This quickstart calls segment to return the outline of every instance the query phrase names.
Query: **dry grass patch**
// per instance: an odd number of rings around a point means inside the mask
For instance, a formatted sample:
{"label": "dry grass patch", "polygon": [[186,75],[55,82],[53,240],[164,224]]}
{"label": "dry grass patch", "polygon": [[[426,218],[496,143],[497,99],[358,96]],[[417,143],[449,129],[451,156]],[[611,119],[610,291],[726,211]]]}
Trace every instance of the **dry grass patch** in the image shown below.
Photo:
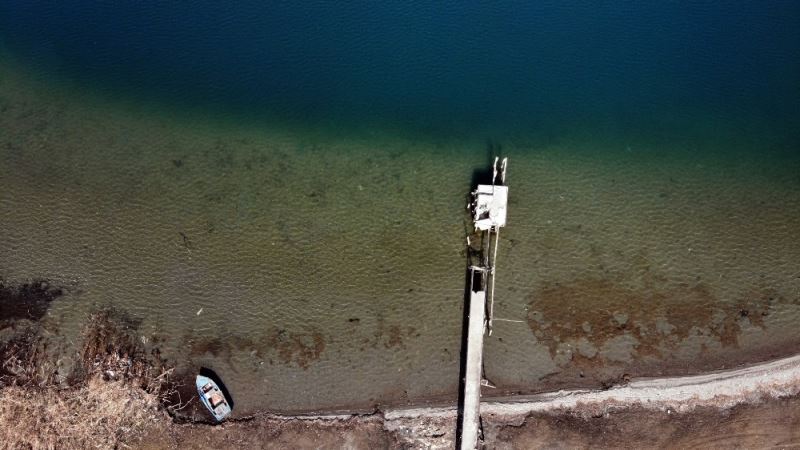
{"label": "dry grass patch", "polygon": [[68,387],[54,383],[52,375],[52,365],[42,348],[42,340],[33,327],[6,343],[0,351],[0,382],[0,449],[119,448],[136,439],[146,429],[154,424],[168,422],[169,418],[161,404],[170,394],[170,371],[156,355],[149,355],[143,350],[136,332],[136,323],[125,316],[109,310],[102,310],[89,317],[83,338],[82,363],[71,376]]}
{"label": "dry grass patch", "polygon": [[168,420],[159,408],[158,397],[123,381],[106,381],[96,377],[79,387],[61,390],[51,387],[35,389],[17,386],[11,386],[0,390],[0,438],[2,448],[16,449],[109,448],[124,446],[124,442],[132,439],[149,424],[161,420]]}

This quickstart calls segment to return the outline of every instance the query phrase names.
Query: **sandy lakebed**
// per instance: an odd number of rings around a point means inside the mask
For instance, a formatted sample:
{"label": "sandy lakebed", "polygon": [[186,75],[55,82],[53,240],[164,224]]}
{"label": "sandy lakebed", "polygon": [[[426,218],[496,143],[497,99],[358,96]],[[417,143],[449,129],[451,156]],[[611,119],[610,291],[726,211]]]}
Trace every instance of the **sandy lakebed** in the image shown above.
{"label": "sandy lakebed", "polygon": [[560,389],[603,388],[628,378],[691,375],[798,354],[800,305],[800,240],[800,159],[782,152],[781,140],[759,142],[762,153],[749,152],[750,140],[717,154],[708,142],[620,147],[590,137],[539,147],[523,139],[502,142],[409,139],[386,134],[345,136],[235,124],[107,98],[42,79],[11,63],[0,66],[0,166],[0,282],[16,293],[46,283],[41,320],[63,377],[79,364],[80,341],[87,317],[97,309],[112,308],[129,316],[147,351],[156,351],[179,372],[192,373],[202,366],[214,368],[238,398],[235,416],[245,417],[262,412],[295,414],[447,403],[457,392],[465,261],[466,196],[475,170],[486,168],[488,151],[511,155],[509,224],[500,243],[496,312],[498,325],[485,347],[486,376],[505,394],[527,394]]}

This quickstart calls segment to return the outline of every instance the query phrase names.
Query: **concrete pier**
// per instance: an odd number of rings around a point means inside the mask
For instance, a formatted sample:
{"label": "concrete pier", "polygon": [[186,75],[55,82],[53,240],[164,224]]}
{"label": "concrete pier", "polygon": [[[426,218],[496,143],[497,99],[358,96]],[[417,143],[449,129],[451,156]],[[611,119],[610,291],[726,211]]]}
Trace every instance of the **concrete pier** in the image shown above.
{"label": "concrete pier", "polygon": [[[473,200],[470,205],[475,233],[479,234],[480,245],[477,264],[469,264],[469,287],[465,349],[462,349],[463,366],[461,418],[459,425],[460,433],[461,450],[473,450],[477,447],[480,434],[480,400],[483,375],[482,355],[484,332],[491,334],[494,286],[496,272],[495,267],[500,228],[505,226],[508,194],[508,188],[505,184],[505,174],[508,160],[495,158],[492,170],[492,185],[479,184],[473,194]],[[472,258],[472,248],[468,237],[467,242],[470,251],[467,258]],[[487,301],[489,312],[487,321]]]}
{"label": "concrete pier", "polygon": [[[472,283],[469,300],[467,348],[466,363],[466,372],[464,382],[463,406],[461,430],[461,450],[474,450],[478,440],[480,428],[480,419],[479,410],[482,373],[482,359],[483,339],[485,328],[486,292],[483,288],[484,283],[481,282],[485,275],[481,268],[471,267]],[[475,286],[476,280],[481,286]]]}

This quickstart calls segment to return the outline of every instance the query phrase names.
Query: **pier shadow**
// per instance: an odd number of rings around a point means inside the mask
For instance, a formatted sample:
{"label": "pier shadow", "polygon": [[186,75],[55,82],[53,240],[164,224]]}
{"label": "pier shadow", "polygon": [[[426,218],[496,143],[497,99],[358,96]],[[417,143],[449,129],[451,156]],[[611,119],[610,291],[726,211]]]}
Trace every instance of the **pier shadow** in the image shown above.
{"label": "pier shadow", "polygon": [[469,268],[470,252],[471,250],[468,245],[468,250],[464,292],[461,339],[459,373],[459,384],[457,408],[456,449],[461,448],[462,434],[462,422],[464,411],[465,395],[465,382],[467,363],[467,347],[469,320],[469,312],[471,276]]}
{"label": "pier shadow", "polygon": [[482,282],[480,278],[480,273],[476,272],[474,273],[470,270],[471,254],[475,250],[468,246],[467,253],[467,262],[465,270],[464,303],[462,318],[461,347],[460,353],[459,376],[459,391],[457,407],[456,450],[461,448],[463,431],[462,422],[465,404],[465,389],[466,383],[468,338],[470,305],[471,301],[470,295],[473,285],[480,286]]}
{"label": "pier shadow", "polygon": [[224,383],[222,382],[220,377],[211,369],[205,367],[201,367],[199,371],[200,375],[207,377],[214,381],[220,389],[228,402],[229,405],[232,411],[235,405],[233,399],[233,398]]}
{"label": "pier shadow", "polygon": [[491,140],[487,140],[485,151],[486,162],[478,168],[473,169],[471,180],[470,192],[473,192],[479,184],[492,184],[494,159],[497,157],[502,159],[502,146],[498,143],[494,142]]}

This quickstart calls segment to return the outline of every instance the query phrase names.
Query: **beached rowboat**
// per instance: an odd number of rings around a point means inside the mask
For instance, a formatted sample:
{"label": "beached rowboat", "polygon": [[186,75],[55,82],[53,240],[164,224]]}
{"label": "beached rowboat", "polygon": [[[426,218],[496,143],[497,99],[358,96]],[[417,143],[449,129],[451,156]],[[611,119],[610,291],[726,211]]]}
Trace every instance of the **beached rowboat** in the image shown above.
{"label": "beached rowboat", "polygon": [[231,413],[231,409],[227,399],[217,384],[212,379],[202,375],[198,375],[196,379],[196,385],[198,392],[201,401],[218,422],[223,421]]}

